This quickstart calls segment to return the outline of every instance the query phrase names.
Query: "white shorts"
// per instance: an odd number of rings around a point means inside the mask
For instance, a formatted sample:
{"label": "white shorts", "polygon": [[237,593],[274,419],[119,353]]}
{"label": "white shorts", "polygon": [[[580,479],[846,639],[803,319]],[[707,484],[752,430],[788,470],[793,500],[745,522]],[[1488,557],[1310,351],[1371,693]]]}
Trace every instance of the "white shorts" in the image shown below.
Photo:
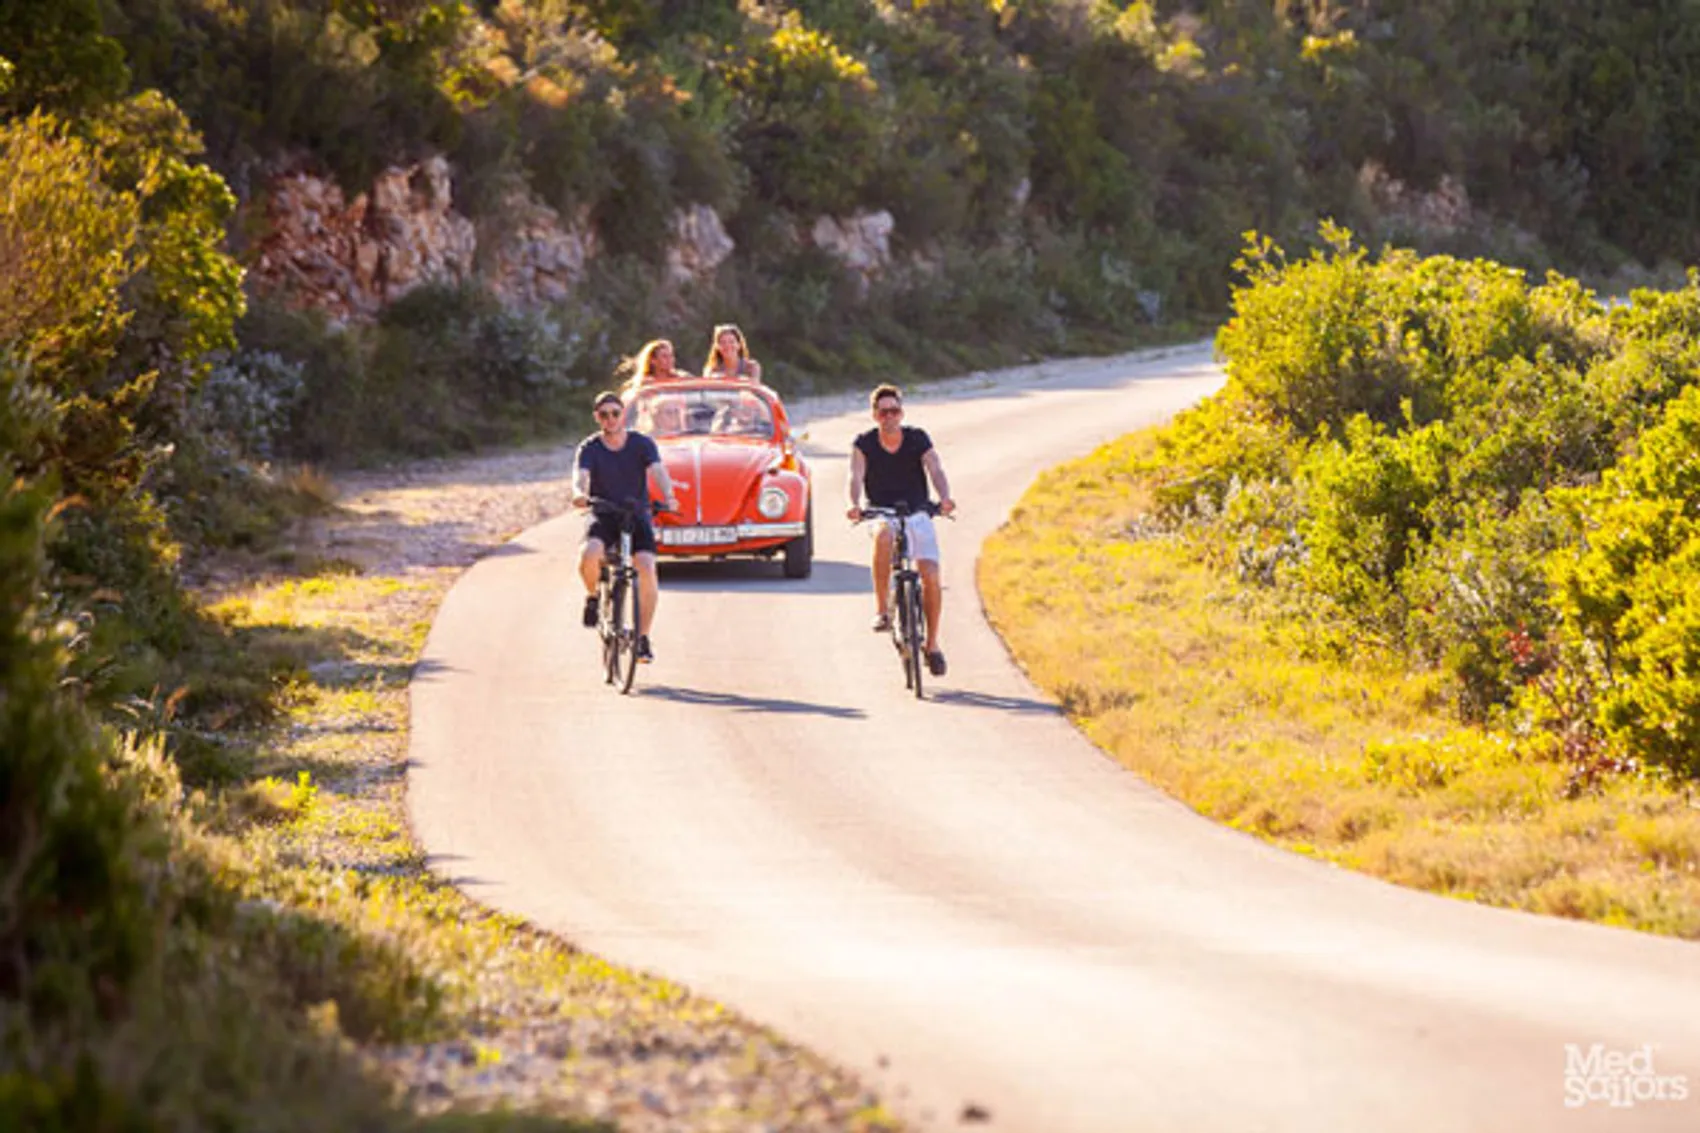
{"label": "white shorts", "polygon": [[[923,511],[907,517],[908,538],[911,557],[916,560],[938,563],[940,559],[936,530],[931,516]],[[883,524],[868,524],[870,536],[877,537],[886,526],[895,527],[896,518],[879,517]]]}

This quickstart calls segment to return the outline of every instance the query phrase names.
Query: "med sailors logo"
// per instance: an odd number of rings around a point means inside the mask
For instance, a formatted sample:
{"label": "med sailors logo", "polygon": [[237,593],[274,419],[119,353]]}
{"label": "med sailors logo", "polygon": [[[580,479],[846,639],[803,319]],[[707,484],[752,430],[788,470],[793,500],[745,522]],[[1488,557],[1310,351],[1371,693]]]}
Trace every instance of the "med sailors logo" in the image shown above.
{"label": "med sailors logo", "polygon": [[1683,1102],[1690,1097],[1689,1080],[1686,1074],[1663,1075],[1658,1072],[1655,1061],[1655,1047],[1650,1043],[1629,1049],[1611,1049],[1600,1043],[1588,1045],[1566,1043],[1565,1047],[1564,1106],[1572,1109],[1596,1104],[1620,1109],[1661,1102]]}

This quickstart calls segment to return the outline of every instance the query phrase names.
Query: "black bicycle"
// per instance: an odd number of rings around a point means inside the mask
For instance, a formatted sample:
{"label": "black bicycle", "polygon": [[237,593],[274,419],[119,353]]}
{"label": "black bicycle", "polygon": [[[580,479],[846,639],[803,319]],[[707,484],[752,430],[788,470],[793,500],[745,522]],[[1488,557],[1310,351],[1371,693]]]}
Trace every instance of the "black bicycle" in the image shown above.
{"label": "black bicycle", "polygon": [[[894,533],[894,542],[888,606],[892,638],[905,673],[906,686],[920,699],[923,695],[923,675],[926,668],[925,650],[926,628],[921,575],[911,554],[908,525],[913,510],[901,504],[896,508],[865,507],[860,510],[863,517],[890,520]],[[929,504],[924,510],[930,515],[938,515],[937,506]]]}
{"label": "black bicycle", "polygon": [[[615,685],[621,693],[629,692],[635,678],[641,622],[641,597],[632,543],[641,508],[635,501],[618,502],[591,496],[590,508],[599,515],[614,518],[620,533],[618,545],[605,548],[598,576],[598,626],[606,684]],[[654,515],[665,509],[652,503],[650,509]]]}

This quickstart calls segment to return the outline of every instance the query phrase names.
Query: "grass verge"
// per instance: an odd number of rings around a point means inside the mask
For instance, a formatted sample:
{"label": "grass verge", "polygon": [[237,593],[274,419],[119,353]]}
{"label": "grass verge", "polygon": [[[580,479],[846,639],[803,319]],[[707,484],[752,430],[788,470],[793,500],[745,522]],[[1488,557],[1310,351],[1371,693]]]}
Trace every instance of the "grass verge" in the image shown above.
{"label": "grass verge", "polygon": [[1054,695],[1088,736],[1119,761],[1204,815],[1297,852],[1446,896],[1700,940],[1700,794],[1693,785],[1646,777],[1610,776],[1577,793],[1563,763],[1537,758],[1513,735],[1461,727],[1444,714],[1440,679],[1368,654],[1344,661],[1306,656],[1298,635],[1263,599],[1202,566],[1177,539],[1151,535],[1139,483],[1129,472],[1150,434],[1137,434],[1041,476],[982,552],[978,583],[989,618],[1034,681]]}

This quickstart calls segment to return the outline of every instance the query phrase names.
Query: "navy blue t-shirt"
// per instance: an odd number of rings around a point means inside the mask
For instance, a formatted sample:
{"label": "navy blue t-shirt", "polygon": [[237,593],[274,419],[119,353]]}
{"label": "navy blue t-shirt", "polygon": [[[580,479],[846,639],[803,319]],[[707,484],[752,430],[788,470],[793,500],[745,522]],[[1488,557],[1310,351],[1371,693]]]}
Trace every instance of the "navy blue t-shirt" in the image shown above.
{"label": "navy blue t-shirt", "polygon": [[578,468],[589,470],[589,495],[617,502],[633,501],[642,504],[649,500],[647,470],[650,465],[660,462],[661,458],[655,442],[648,435],[628,430],[626,442],[618,451],[609,449],[599,432],[580,443],[575,456],[575,483]]}
{"label": "navy blue t-shirt", "polygon": [[873,506],[891,508],[905,503],[911,511],[919,511],[930,502],[929,489],[922,458],[933,446],[927,433],[920,428],[904,426],[902,430],[903,439],[896,453],[889,452],[880,444],[878,428],[869,429],[855,438],[854,446],[863,453],[865,461],[864,487],[868,502]]}

